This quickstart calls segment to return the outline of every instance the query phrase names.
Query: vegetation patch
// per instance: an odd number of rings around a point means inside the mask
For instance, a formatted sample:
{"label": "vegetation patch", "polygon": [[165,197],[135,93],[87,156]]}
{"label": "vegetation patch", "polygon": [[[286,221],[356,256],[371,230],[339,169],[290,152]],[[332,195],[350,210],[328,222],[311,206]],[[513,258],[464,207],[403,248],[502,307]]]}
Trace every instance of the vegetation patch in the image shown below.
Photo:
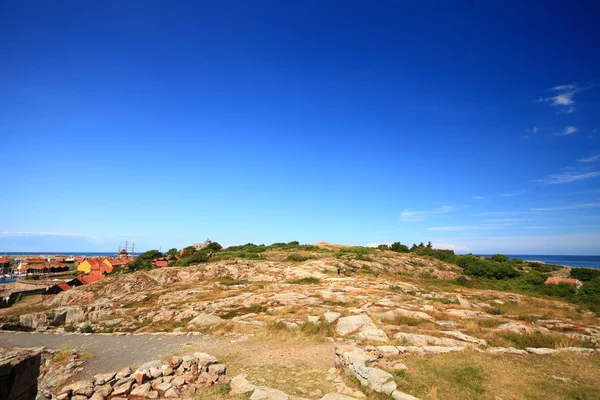
{"label": "vegetation patch", "polygon": [[256,314],[267,311],[268,307],[260,305],[252,305],[254,306],[245,307],[229,311],[226,312],[220,315],[221,318],[226,319],[230,319],[234,318],[238,316],[245,315],[252,313],[256,313]]}
{"label": "vegetation patch", "polygon": [[306,261],[315,258],[313,257],[308,255],[304,255],[299,253],[292,253],[285,258],[285,261],[300,262]]}
{"label": "vegetation patch", "polygon": [[288,281],[288,283],[295,284],[307,285],[312,284],[318,284],[321,282],[319,278],[313,277],[304,277],[306,278],[295,279],[297,280],[292,280]]}

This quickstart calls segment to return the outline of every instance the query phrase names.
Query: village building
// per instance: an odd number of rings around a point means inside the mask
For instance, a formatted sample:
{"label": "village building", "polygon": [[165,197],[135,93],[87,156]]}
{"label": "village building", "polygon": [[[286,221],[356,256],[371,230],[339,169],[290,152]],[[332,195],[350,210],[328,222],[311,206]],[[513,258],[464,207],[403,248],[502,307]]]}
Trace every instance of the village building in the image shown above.
{"label": "village building", "polygon": [[77,270],[81,272],[88,273],[89,273],[92,268],[92,266],[96,265],[99,263],[103,263],[104,259],[94,258],[88,258],[78,265]]}
{"label": "village building", "polygon": [[134,260],[131,258],[108,258],[103,261],[106,265],[114,269],[114,268],[119,267],[124,267],[128,264]]}
{"label": "village building", "polygon": [[192,245],[193,248],[198,251],[203,249],[210,245],[212,242],[209,237],[204,241],[204,243],[197,243]]}

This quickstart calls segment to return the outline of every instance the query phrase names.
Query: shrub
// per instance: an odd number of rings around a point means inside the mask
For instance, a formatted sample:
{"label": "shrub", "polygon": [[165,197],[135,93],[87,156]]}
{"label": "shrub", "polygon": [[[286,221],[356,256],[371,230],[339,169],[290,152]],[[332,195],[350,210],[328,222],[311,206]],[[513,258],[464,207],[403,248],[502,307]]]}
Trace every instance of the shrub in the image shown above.
{"label": "shrub", "polygon": [[456,279],[456,283],[461,286],[468,286],[469,282],[469,281],[466,277],[462,276],[460,276]]}
{"label": "shrub", "polygon": [[590,281],[596,278],[600,277],[600,269],[582,268],[572,268],[570,272],[570,276],[571,278],[578,279],[582,281]]}
{"label": "shrub", "polygon": [[298,284],[318,284],[320,283],[320,279],[315,277],[307,277],[299,279],[290,281],[289,282],[289,283]]}
{"label": "shrub", "polygon": [[398,252],[409,252],[409,247],[399,242],[395,242],[391,245],[390,249],[393,251]]}
{"label": "shrub", "polygon": [[89,324],[87,324],[79,328],[80,332],[83,333],[94,333],[94,331],[91,325]]}
{"label": "shrub", "polygon": [[297,253],[293,253],[286,257],[285,261],[301,262],[306,261],[313,258],[314,257],[304,255]]}
{"label": "shrub", "polygon": [[491,260],[496,262],[500,262],[500,263],[509,261],[509,259],[506,255],[500,254],[494,254],[491,256]]}

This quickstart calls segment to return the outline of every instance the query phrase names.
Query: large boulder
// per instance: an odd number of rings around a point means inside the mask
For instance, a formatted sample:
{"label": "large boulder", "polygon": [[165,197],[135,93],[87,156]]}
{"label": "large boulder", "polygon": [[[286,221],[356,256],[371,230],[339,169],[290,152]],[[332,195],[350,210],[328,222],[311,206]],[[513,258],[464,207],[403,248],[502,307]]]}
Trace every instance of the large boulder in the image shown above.
{"label": "large boulder", "polygon": [[252,384],[246,379],[246,375],[237,375],[231,379],[230,384],[231,389],[230,394],[233,395],[242,395],[253,391],[257,387]]}
{"label": "large boulder", "polygon": [[29,314],[24,314],[19,316],[19,321],[20,325],[26,327],[30,328],[35,329],[39,327],[48,325],[48,319],[46,313],[33,313]]}
{"label": "large boulder", "polygon": [[506,323],[501,325],[496,328],[497,331],[511,331],[513,332],[522,334],[523,333],[533,333],[534,331],[535,330],[525,325],[512,322],[508,323]]}
{"label": "large boulder", "polygon": [[329,323],[333,323],[337,321],[341,316],[341,313],[328,311],[330,312],[326,312],[323,314],[323,318]]}
{"label": "large boulder", "polygon": [[217,315],[205,314],[200,314],[188,322],[187,327],[199,327],[212,326],[216,325],[225,321]]}
{"label": "large boulder", "polygon": [[336,329],[337,333],[343,336],[347,335],[360,330],[377,329],[376,326],[368,315],[364,314],[360,314],[351,316],[339,318],[337,322]]}
{"label": "large boulder", "polygon": [[379,329],[369,329],[361,332],[357,335],[359,338],[370,341],[379,342],[387,342],[390,340],[389,339],[384,331]]}
{"label": "large boulder", "polygon": [[416,334],[400,332],[393,335],[394,339],[404,342],[405,345],[420,346],[449,346],[453,347],[458,346],[463,346],[467,345],[467,343],[453,339],[444,338],[440,338],[428,335]]}

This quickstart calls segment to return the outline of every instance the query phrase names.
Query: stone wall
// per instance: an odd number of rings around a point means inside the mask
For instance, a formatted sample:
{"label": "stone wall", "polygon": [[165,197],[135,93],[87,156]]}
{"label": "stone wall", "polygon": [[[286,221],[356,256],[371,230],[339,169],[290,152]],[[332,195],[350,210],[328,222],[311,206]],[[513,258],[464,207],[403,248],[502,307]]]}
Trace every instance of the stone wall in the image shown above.
{"label": "stone wall", "polygon": [[95,375],[91,380],[78,381],[64,387],[49,397],[54,400],[86,400],[125,399],[129,398],[142,399],[177,398],[194,395],[198,388],[228,382],[226,366],[219,363],[217,359],[207,353],[195,353],[181,357],[175,356],[165,360],[156,360],[145,363],[134,371],[130,368],[126,368],[121,371]]}
{"label": "stone wall", "polygon": [[355,346],[350,345],[336,346],[335,353],[335,366],[343,371],[348,375],[357,378],[362,386],[365,386],[377,392],[392,396],[396,400],[420,400],[415,397],[397,390],[397,386],[393,379],[393,376],[384,370],[370,366],[371,363],[375,362],[378,358]]}
{"label": "stone wall", "polygon": [[38,391],[37,381],[40,370],[41,358],[42,349],[2,349],[2,353],[0,353],[0,399],[7,400],[28,400],[35,399]]}

